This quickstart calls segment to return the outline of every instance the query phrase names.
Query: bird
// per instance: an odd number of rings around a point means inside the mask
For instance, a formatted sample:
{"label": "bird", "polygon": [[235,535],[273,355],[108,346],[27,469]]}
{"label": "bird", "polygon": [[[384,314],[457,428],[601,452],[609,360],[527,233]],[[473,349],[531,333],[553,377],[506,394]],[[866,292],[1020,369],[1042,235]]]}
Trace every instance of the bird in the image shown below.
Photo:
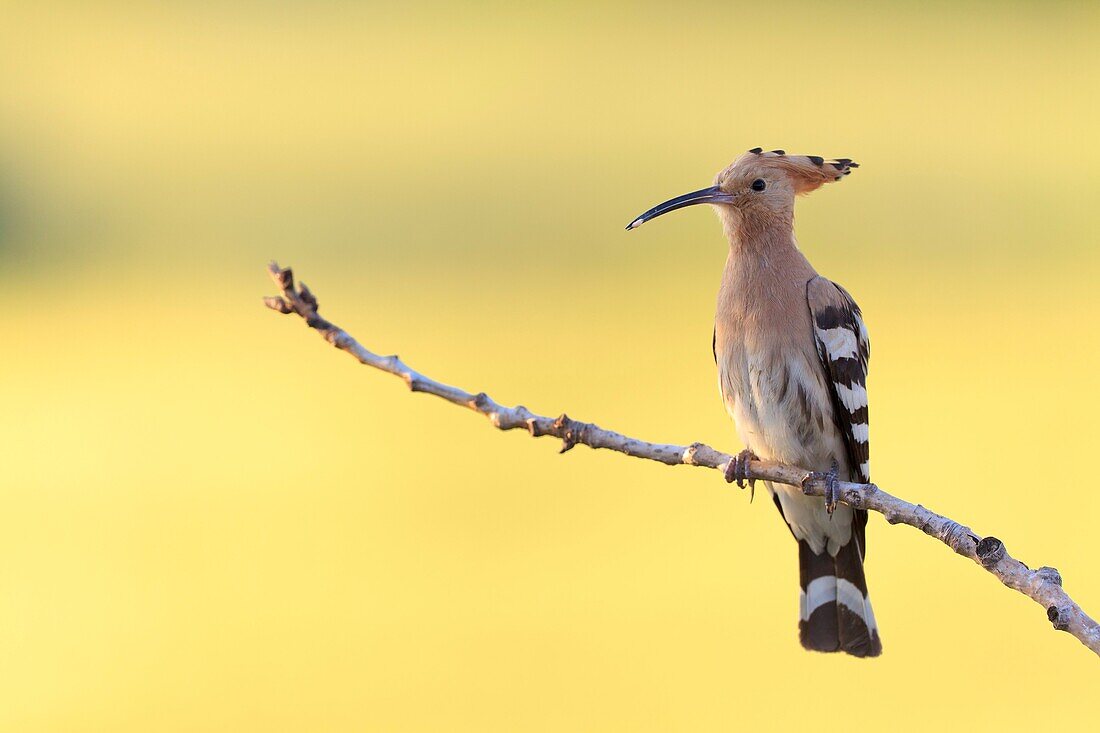
{"label": "bird", "polygon": [[730,245],[718,294],[712,344],[721,396],[745,448],[727,464],[726,479],[744,488],[749,461],[763,459],[803,467],[809,471],[803,481],[822,480],[826,496],[807,496],[799,487],[764,482],[798,547],[800,574],[799,642],[808,650],[872,657],[881,654],[882,644],[867,590],[865,574],[867,511],[838,503],[840,480],[870,483],[867,384],[869,337],[860,308],[845,288],[818,274],[798,246],[794,233],[795,198],[847,177],[859,165],[850,159],[788,154],[782,149],[766,151],[758,147],[747,151],[718,173],[712,186],[667,200],[630,221],[628,231],[675,209],[706,203],[714,208]]}

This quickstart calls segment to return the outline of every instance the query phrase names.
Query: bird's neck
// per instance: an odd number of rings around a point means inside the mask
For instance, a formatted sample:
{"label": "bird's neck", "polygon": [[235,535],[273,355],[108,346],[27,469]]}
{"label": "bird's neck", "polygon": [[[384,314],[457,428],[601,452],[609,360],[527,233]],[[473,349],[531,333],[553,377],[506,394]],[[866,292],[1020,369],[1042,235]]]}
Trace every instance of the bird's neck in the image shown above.
{"label": "bird's neck", "polygon": [[718,299],[718,319],[720,332],[724,320],[749,317],[788,320],[803,317],[806,309],[805,284],[817,274],[797,246],[791,219],[776,218],[764,220],[739,219],[733,222],[726,222],[726,231],[730,246]]}
{"label": "bird's neck", "polygon": [[720,213],[724,231],[730,244],[731,253],[743,253],[748,254],[792,249],[798,251],[794,241],[793,211],[779,212],[762,211],[746,212],[728,206]]}
{"label": "bird's neck", "polygon": [[723,217],[723,225],[730,246],[727,270],[731,267],[745,275],[751,275],[755,273],[780,275],[787,279],[805,274],[810,277],[816,274],[797,246],[793,226],[793,215],[786,213],[763,216],[748,216],[744,215]]}

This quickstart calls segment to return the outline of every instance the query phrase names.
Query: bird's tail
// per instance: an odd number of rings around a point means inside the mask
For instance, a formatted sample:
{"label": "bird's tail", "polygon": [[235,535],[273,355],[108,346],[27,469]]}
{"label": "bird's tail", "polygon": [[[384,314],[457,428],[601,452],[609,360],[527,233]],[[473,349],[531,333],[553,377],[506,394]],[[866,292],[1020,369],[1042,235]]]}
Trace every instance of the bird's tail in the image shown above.
{"label": "bird's tail", "polygon": [[827,551],[816,555],[805,541],[799,541],[801,595],[800,640],[804,648],[825,652],[841,651],[859,657],[878,656],[882,650],[876,622],[867,593],[862,555],[854,532],[851,541],[840,549],[834,558]]}

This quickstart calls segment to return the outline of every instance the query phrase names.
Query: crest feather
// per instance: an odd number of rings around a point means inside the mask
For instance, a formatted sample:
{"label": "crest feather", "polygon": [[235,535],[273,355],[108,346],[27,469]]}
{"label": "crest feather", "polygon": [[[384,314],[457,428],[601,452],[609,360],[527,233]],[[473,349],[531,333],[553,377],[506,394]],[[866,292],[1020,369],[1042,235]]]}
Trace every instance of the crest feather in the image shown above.
{"label": "crest feather", "polygon": [[827,183],[840,180],[851,173],[852,169],[858,168],[859,164],[848,158],[827,159],[817,155],[788,155],[780,149],[765,152],[762,148],[753,148],[741,158],[752,158],[757,163],[786,172],[794,184],[795,191],[800,194],[808,193]]}

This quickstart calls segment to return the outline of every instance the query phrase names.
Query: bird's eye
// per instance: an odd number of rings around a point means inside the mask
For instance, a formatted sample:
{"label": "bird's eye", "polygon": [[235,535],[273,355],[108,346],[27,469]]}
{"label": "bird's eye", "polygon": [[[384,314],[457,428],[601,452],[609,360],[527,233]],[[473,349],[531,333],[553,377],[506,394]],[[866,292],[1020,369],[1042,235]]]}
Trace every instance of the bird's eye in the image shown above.
{"label": "bird's eye", "polygon": [[751,187],[752,190],[758,192],[764,191],[766,187],[766,182],[762,179],[757,179],[752,182]]}

